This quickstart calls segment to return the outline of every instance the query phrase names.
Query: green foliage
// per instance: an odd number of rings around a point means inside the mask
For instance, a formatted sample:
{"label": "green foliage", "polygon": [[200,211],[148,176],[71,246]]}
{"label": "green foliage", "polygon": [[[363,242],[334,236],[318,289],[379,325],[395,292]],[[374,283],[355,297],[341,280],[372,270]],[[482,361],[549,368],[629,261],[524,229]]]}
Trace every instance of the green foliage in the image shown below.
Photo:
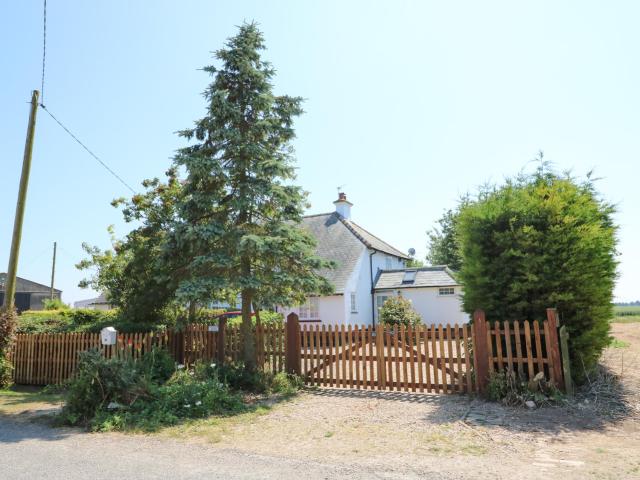
{"label": "green foliage", "polygon": [[106,360],[99,351],[93,350],[80,353],[76,375],[69,380],[67,387],[66,401],[61,415],[68,423],[88,425],[100,411],[112,408],[114,404],[129,405],[141,398],[152,396],[151,385],[141,374],[133,361],[116,357]]}
{"label": "green foliage", "polygon": [[9,355],[12,351],[15,334],[17,319],[17,314],[15,309],[8,310],[0,309],[0,388],[10,385],[12,382],[12,366],[8,360]]}
{"label": "green foliage", "polygon": [[302,113],[301,97],[275,96],[271,85],[276,70],[260,56],[265,47],[262,34],[254,23],[241,25],[237,35],[215,54],[222,66],[208,66],[203,69],[215,78],[204,93],[208,113],[191,128],[179,133],[192,143],[179,151],[175,158],[175,167],[186,170],[186,181],[178,208],[179,218],[172,232],[172,243],[183,246],[181,253],[188,276],[181,280],[177,291],[178,297],[187,300],[215,298],[223,288],[241,293],[243,313],[243,357],[247,368],[254,369],[254,340],[250,330],[253,306],[300,303],[307,294],[331,292],[330,284],[316,272],[331,265],[314,254],[315,240],[299,226],[306,206],[306,192],[294,184],[295,172],[291,143],[295,136],[293,120]]}
{"label": "green foliage", "polygon": [[303,383],[302,379],[294,375],[287,374],[283,372],[276,374],[259,370],[248,370],[242,362],[233,362],[220,366],[213,364],[200,363],[195,366],[195,378],[203,380],[215,379],[229,386],[230,390],[266,394],[274,393],[289,394],[294,393],[302,387]]}
{"label": "green foliage", "polygon": [[631,306],[618,306],[617,304],[614,308],[614,313],[616,317],[633,316],[640,316],[640,306],[635,305]]}
{"label": "green foliage", "polygon": [[[79,264],[78,268],[94,270],[95,274],[82,284],[109,293],[111,301],[133,322],[161,322],[162,311],[175,305],[206,304],[213,300],[233,298],[241,293],[243,317],[243,355],[248,368],[254,368],[254,340],[251,331],[251,311],[278,304],[283,305],[301,303],[308,294],[329,294],[333,289],[317,271],[333,266],[315,255],[315,240],[300,225],[306,206],[307,193],[294,184],[295,171],[292,141],[295,136],[293,120],[302,113],[302,98],[275,95],[272,88],[275,69],[260,57],[265,47],[263,37],[255,24],[244,24],[215,56],[221,65],[204,68],[214,79],[205,92],[206,116],[195,122],[195,127],[178,132],[189,143],[176,154],[165,184],[156,179],[144,183],[148,193],[134,196],[130,201],[119,200],[114,203],[123,206],[124,220],[142,223],[122,241],[113,241],[113,249],[105,251],[85,245],[89,258]],[[177,180],[178,171],[185,171],[185,180]]]}
{"label": "green foliage", "polygon": [[410,258],[410,259],[406,261],[406,267],[409,268],[419,268],[425,266],[425,263],[421,260],[416,259],[414,258]]}
{"label": "green foliage", "polygon": [[0,354],[0,388],[5,388],[10,386],[13,382],[13,367],[12,363],[8,360],[6,356]]}
{"label": "green foliage", "polygon": [[58,298],[51,299],[50,298],[48,299],[44,299],[43,304],[43,306],[44,310],[61,310],[70,309],[69,305],[68,305],[64,303]]}
{"label": "green foliage", "polygon": [[153,350],[135,361],[125,356],[106,359],[96,350],[81,354],[77,374],[66,384],[66,402],[59,418],[61,423],[85,426],[97,431],[124,430],[134,430],[153,431],[163,427],[173,425],[185,419],[203,418],[215,414],[230,414],[246,411],[241,392],[293,394],[304,384],[299,377],[282,373],[276,375],[257,371],[248,371],[240,362],[219,367],[213,363],[198,363],[190,371],[180,365],[176,368],[172,358],[163,350]]}
{"label": "green foliage", "polygon": [[409,325],[414,326],[422,323],[421,317],[413,308],[411,301],[401,296],[390,296],[384,303],[380,309],[379,316],[380,322],[386,325]]}
{"label": "green foliage", "polygon": [[512,370],[506,371],[492,372],[490,376],[487,388],[487,392],[489,399],[511,406],[524,406],[527,401],[532,401],[538,406],[560,402],[564,398],[561,392],[551,383],[546,380],[543,373],[540,373],[530,380],[519,378],[517,374]]}
{"label": "green foliage", "polygon": [[117,310],[109,310],[105,311],[85,309],[67,309],[63,310],[39,311],[25,311],[18,317],[17,328],[17,333],[57,333],[80,332],[95,333],[107,326],[112,326],[122,333],[134,332],[142,332],[155,330],[164,326],[173,326],[172,318],[166,318],[164,324],[148,324],[136,322],[132,322]]}
{"label": "green foliage", "polygon": [[459,246],[457,235],[457,224],[459,213],[459,209],[467,203],[469,199],[463,198],[461,202],[461,207],[455,210],[448,209],[438,221],[438,226],[427,232],[428,238],[428,246],[427,261],[432,265],[446,265],[451,269],[455,271],[459,270],[462,265],[462,257]]}
{"label": "green foliage", "polygon": [[463,299],[464,309],[470,313],[479,308],[483,308],[490,320],[543,320],[547,307],[556,307],[569,334],[572,370],[580,381],[584,372],[594,367],[602,350],[609,342],[609,320],[612,315],[612,294],[616,273],[616,227],[613,221],[614,207],[601,200],[589,178],[583,182],[549,172],[543,166],[532,175],[522,175],[506,182],[504,186],[484,189],[476,201],[467,203],[460,212],[456,229],[464,260],[459,276],[465,287]]}

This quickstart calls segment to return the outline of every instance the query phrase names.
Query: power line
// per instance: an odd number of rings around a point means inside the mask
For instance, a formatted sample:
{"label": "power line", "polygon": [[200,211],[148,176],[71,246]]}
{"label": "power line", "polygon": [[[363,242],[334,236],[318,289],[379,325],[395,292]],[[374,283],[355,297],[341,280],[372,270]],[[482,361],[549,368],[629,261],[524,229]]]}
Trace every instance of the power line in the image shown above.
{"label": "power line", "polygon": [[48,1],[44,0],[43,13],[43,44],[42,67],[41,90],[41,103],[44,103],[44,94],[45,72],[46,50],[46,32],[47,10],[47,2]]}
{"label": "power line", "polygon": [[112,175],[131,191],[134,195],[137,192],[130,186],[118,175],[103,161],[94,153],[81,141],[59,120],[49,111],[45,105],[41,103],[40,106],[53,120],[57,123],[83,148],[96,160]]}

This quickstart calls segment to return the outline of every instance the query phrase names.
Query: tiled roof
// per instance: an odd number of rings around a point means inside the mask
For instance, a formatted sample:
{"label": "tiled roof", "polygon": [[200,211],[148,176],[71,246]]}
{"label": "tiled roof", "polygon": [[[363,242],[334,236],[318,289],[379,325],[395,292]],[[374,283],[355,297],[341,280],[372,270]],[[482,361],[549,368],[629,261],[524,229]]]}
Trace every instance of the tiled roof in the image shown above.
{"label": "tiled roof", "polygon": [[[433,266],[432,267],[410,268],[392,270],[380,271],[376,280],[374,287],[375,290],[404,288],[433,287],[460,286],[459,282],[455,280],[453,273],[447,266]],[[406,272],[415,272],[415,279],[411,282],[403,283]]]}
{"label": "tiled roof", "polygon": [[409,257],[365,230],[353,222],[345,219],[335,212],[329,213],[305,216],[302,220],[302,226],[306,229],[315,237],[317,244],[316,251],[317,255],[324,259],[336,262],[336,268],[323,270],[319,273],[332,283],[337,294],[343,294],[347,282],[365,248],[369,248],[405,259]]}
{"label": "tiled roof", "polygon": [[383,252],[408,260],[409,256],[395,248],[369,232],[362,227],[358,225],[353,221],[341,218],[342,221],[368,248]]}

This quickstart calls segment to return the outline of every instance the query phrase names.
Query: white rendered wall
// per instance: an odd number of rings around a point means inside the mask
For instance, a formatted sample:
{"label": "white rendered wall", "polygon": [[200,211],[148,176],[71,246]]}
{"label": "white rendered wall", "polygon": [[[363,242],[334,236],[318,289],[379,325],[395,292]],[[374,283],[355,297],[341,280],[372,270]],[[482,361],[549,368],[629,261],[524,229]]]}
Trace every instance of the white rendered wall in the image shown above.
{"label": "white rendered wall", "polygon": [[390,296],[397,295],[398,290],[403,297],[411,301],[414,309],[420,314],[422,321],[425,325],[455,323],[461,324],[469,322],[469,317],[466,313],[462,311],[462,304],[461,299],[462,287],[455,287],[455,295],[447,296],[438,296],[439,289],[435,287],[430,288],[409,288],[380,291],[376,291],[376,296],[381,295]]}
{"label": "white rendered wall", "polygon": [[[342,295],[330,295],[332,296],[318,297],[318,308],[319,318],[323,324],[340,324],[345,322],[345,310],[344,303],[346,298]],[[299,307],[284,307],[277,309],[283,312],[285,318],[289,313],[293,312],[299,315]]]}

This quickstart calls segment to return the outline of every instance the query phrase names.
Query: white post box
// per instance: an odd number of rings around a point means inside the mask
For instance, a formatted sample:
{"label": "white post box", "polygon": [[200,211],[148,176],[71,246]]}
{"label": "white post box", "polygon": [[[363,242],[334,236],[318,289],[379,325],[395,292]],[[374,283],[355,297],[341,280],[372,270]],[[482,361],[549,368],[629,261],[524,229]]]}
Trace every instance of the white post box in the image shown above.
{"label": "white post box", "polygon": [[106,327],[101,330],[101,341],[102,345],[115,345],[117,341],[117,330],[113,327]]}

